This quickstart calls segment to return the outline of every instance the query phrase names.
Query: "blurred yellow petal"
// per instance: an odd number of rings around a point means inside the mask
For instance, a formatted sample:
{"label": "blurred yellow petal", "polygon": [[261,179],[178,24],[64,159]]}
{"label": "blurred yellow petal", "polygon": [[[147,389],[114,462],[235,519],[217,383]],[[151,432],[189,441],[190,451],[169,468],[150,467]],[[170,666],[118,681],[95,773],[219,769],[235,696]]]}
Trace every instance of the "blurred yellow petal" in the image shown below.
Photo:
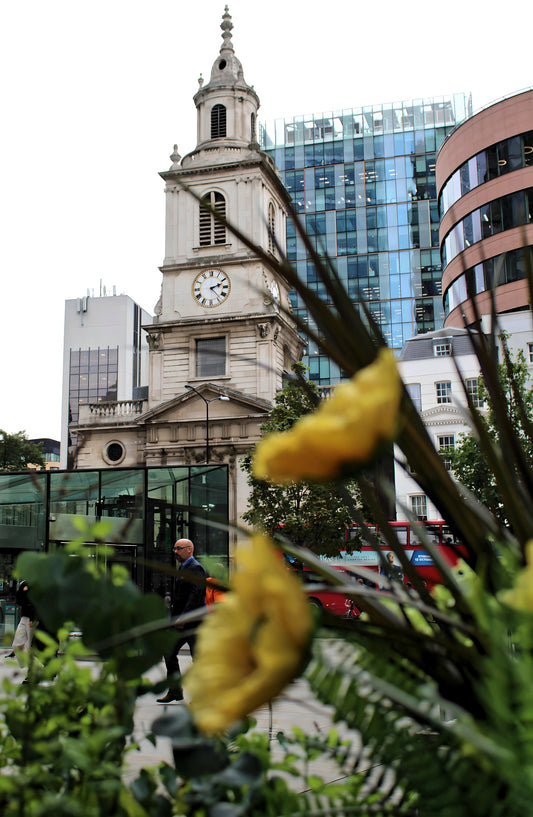
{"label": "blurred yellow petal", "polygon": [[184,685],[191,697],[190,708],[199,729],[210,734],[216,734],[278,695],[300,670],[310,641],[312,629],[312,615],[307,599],[299,583],[286,567],[266,536],[255,535],[252,548],[238,550],[237,571],[225,596],[214,608],[199,630],[194,663],[184,678]]}
{"label": "blurred yellow petal", "polygon": [[503,603],[518,610],[528,612],[533,612],[533,539],[526,544],[526,567],[521,570],[517,575],[513,587],[500,593],[499,598]]}
{"label": "blurred yellow petal", "polygon": [[374,363],[359,371],[351,380],[336,387],[330,398],[324,401],[314,413],[300,418],[289,431],[268,435],[257,445],[253,465],[254,477],[280,483],[305,480],[330,479],[336,476],[344,465],[351,463],[367,463],[380,443],[393,438],[396,432],[401,394],[401,381],[392,351],[383,348]]}

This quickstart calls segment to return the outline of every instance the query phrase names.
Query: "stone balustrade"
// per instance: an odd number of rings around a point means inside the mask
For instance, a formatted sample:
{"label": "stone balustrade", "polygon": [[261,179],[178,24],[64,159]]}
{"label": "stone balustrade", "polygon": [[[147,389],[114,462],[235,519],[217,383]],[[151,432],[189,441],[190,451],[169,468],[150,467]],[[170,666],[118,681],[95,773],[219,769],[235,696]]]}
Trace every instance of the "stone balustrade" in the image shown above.
{"label": "stone balustrade", "polygon": [[143,412],[147,401],[133,400],[122,400],[110,402],[103,402],[80,404],[79,411],[79,425],[88,425],[106,421],[125,422],[131,421],[132,417],[139,415]]}

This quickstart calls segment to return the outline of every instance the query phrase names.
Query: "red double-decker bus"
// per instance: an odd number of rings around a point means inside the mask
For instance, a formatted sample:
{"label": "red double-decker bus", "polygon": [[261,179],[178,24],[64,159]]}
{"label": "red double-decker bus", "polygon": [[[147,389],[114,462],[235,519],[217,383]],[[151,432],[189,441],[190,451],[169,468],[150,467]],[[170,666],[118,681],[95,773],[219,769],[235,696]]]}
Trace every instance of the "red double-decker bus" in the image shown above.
{"label": "red double-decker bus", "polygon": [[[462,555],[466,555],[464,547],[459,543],[454,542],[451,532],[444,520],[418,522],[398,521],[389,522],[404,550],[405,555],[430,588],[441,581],[441,574],[430,555],[425,548],[419,533],[423,529],[424,534],[429,538],[449,565],[454,566]],[[378,554],[365,539],[362,534],[360,525],[355,524],[346,531],[346,549],[340,551],[339,555],[326,560],[332,564],[348,568],[363,567],[379,574],[383,563]],[[382,555],[386,558],[391,548],[377,525],[365,525],[380,540]],[[408,577],[404,575],[404,582],[408,583]],[[400,567],[397,557],[394,562]],[[379,578],[375,581],[379,585]]]}

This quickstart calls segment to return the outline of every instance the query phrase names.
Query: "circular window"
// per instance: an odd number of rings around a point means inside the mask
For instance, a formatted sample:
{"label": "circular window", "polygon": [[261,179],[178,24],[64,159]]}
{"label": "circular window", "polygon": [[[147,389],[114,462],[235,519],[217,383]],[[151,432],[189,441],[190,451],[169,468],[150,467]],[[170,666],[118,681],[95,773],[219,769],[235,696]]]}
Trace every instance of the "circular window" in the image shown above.
{"label": "circular window", "polygon": [[223,70],[226,66],[226,64],[227,64],[225,59],[221,59],[218,66],[219,68],[219,70]]}
{"label": "circular window", "polygon": [[117,441],[111,441],[106,447],[104,451],[104,458],[109,464],[116,465],[120,463],[124,458],[126,452],[123,444]]}

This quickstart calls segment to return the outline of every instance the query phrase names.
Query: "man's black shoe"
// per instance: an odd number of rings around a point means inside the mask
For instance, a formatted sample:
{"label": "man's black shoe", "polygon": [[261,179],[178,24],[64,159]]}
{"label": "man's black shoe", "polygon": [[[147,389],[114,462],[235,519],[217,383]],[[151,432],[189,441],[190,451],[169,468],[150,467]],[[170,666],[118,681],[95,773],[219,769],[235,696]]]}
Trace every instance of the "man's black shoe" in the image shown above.
{"label": "man's black shoe", "polygon": [[169,691],[166,695],[160,698],[156,699],[158,703],[167,703],[181,701],[183,700],[183,694],[180,692],[173,693]]}

